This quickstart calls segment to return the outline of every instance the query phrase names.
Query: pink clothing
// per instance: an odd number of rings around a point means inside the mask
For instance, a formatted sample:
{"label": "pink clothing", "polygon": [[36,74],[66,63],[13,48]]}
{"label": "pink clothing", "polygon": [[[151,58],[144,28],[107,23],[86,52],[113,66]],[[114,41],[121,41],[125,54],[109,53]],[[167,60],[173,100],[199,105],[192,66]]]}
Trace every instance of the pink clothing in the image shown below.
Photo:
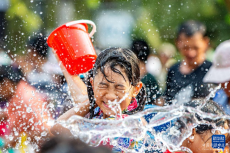
{"label": "pink clothing", "polygon": [[23,132],[27,133],[27,131],[31,131],[34,130],[37,132],[42,132],[42,130],[46,130],[50,127],[47,125],[47,121],[49,117],[47,110],[45,110],[46,106],[46,102],[42,95],[37,92],[36,93],[36,89],[24,81],[20,81],[18,85],[14,96],[9,101],[9,106],[7,107],[8,113],[7,111],[8,117],[8,122],[11,133],[14,131],[15,135],[19,134]]}
{"label": "pink clothing", "polygon": [[9,134],[9,130],[8,127],[7,129],[8,125],[7,121],[1,121],[0,124],[0,136],[3,136]]}

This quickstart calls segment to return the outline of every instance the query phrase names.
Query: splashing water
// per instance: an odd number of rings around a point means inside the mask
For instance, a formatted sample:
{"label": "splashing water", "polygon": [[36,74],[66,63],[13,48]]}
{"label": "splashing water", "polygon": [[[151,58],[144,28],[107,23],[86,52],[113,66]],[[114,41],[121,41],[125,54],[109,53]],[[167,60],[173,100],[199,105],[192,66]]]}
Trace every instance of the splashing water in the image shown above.
{"label": "splashing water", "polygon": [[114,118],[115,116],[116,119],[123,118],[121,117],[122,115],[122,111],[120,105],[122,101],[123,101],[128,97],[129,93],[125,93],[125,94],[118,102],[116,98],[113,102],[109,100],[108,101],[108,107],[111,108],[111,109],[115,114]]}
{"label": "splashing water", "polygon": [[206,102],[215,96],[216,91],[220,89],[221,88],[221,84],[220,84],[213,89],[211,87],[210,91],[211,90],[208,96],[206,96],[204,101],[203,101],[202,105],[201,105],[197,108],[200,109],[206,104]]}
{"label": "splashing water", "polygon": [[[146,110],[127,117],[123,119],[114,118],[114,120],[90,119],[85,118],[78,116],[73,116],[66,121],[62,121],[58,123],[69,129],[73,135],[73,136],[78,138],[92,146],[97,146],[101,144],[109,144],[114,146],[126,152],[141,152],[145,150],[160,150],[164,151],[166,148],[172,151],[183,150],[187,152],[193,152],[187,148],[181,146],[184,140],[190,136],[192,132],[192,129],[198,125],[203,123],[212,125],[215,129],[221,132],[221,134],[230,133],[230,131],[225,129],[214,122],[211,122],[221,119],[230,119],[230,117],[226,115],[221,116],[207,113],[201,110],[204,106],[205,108],[208,101],[213,95],[220,86],[218,86],[212,90],[210,94],[203,100],[198,100],[197,103],[201,104],[196,108],[190,107],[182,104],[162,107],[158,107],[150,108]],[[122,144],[118,138],[123,138],[134,139],[136,142],[141,140],[143,144],[140,150],[131,149]],[[109,102],[109,106],[117,115],[121,115],[122,111],[121,112],[120,103],[129,95],[125,95],[121,100],[117,101]],[[148,122],[147,124],[142,121],[144,117]],[[199,115],[201,119],[197,119],[197,115]],[[118,113],[117,113],[116,109],[119,109]],[[210,122],[207,119],[211,120]]]}

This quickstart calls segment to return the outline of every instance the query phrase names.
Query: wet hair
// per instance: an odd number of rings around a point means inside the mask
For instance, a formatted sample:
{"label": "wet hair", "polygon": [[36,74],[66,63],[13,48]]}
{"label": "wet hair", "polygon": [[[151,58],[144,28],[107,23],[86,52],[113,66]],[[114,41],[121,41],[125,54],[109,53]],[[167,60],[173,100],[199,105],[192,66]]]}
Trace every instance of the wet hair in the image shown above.
{"label": "wet hair", "polygon": [[62,136],[57,136],[59,137],[54,137],[44,143],[41,148],[40,153],[55,153],[59,152],[64,153],[112,153],[110,150],[110,149],[103,147],[91,147],[86,144],[80,140],[79,139],[69,138]]}
{"label": "wet hair", "polygon": [[43,34],[39,33],[40,34],[36,34],[28,43],[29,48],[33,49],[36,53],[39,53],[37,54],[43,57],[46,58],[48,54],[48,50],[47,37],[46,38]]}
{"label": "wet hair", "polygon": [[188,21],[187,21],[181,24],[178,29],[177,34],[177,39],[179,36],[180,35],[184,33],[187,37],[191,37],[192,36],[196,33],[197,33],[197,32],[202,34],[203,37],[206,36],[206,26],[202,23],[198,21],[190,20]]}
{"label": "wet hair", "polygon": [[1,65],[0,68],[0,82],[4,81],[5,78],[6,80],[6,78],[15,83],[21,82],[20,81],[23,77],[24,76],[21,70],[16,67],[14,67],[10,65]]}
{"label": "wet hair", "polygon": [[[209,100],[204,104],[206,105],[202,106],[201,111],[205,112],[206,113],[210,113],[221,116],[224,115],[225,115],[225,113],[221,107],[215,102],[213,100]],[[209,122],[210,123],[214,123],[218,126],[224,126],[224,124],[226,120],[224,119],[213,120],[209,118],[202,118],[196,113],[195,115],[198,120],[202,120],[202,119]],[[210,124],[200,124],[195,127],[197,133],[200,134],[204,133],[205,131],[213,129],[213,126]],[[185,106],[188,106],[196,108],[202,104],[205,100],[204,98],[200,98],[198,99],[194,99],[191,101],[185,104]]]}
{"label": "wet hair", "polygon": [[[94,78],[98,71],[101,71],[107,81],[113,83],[110,79],[109,81],[107,77],[105,74],[105,66],[108,65],[112,71],[119,74],[125,79],[125,76],[119,70],[115,68],[115,66],[119,66],[124,69],[125,73],[127,76],[128,80],[124,81],[129,81],[132,86],[136,86],[140,80],[140,76],[139,61],[136,56],[132,51],[128,49],[116,48],[109,48],[101,52],[97,58],[93,68],[88,73],[88,77],[86,81],[88,94],[89,99],[91,107],[90,110],[90,118],[94,118],[94,109],[95,103],[94,94],[91,83],[90,82],[90,78]],[[146,98],[145,91],[145,87],[143,86],[139,93],[137,97],[138,105],[138,107],[131,111],[125,113],[127,114],[134,114],[135,112],[142,111],[144,108]]]}
{"label": "wet hair", "polygon": [[148,44],[147,45],[146,41],[142,40],[134,40],[132,44],[131,49],[136,55],[139,60],[143,62],[147,61],[147,59],[150,53],[150,50]]}

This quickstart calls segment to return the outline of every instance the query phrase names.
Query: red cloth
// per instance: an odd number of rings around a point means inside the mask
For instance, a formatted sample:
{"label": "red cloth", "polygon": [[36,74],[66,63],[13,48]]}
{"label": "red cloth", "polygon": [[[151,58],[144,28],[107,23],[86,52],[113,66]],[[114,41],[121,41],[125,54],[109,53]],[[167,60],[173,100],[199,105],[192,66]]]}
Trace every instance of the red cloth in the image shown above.
{"label": "red cloth", "polygon": [[0,124],[0,136],[3,136],[9,134],[9,128],[7,128],[8,126],[8,122],[6,121],[1,121]]}
{"label": "red cloth", "polygon": [[[167,150],[163,153],[172,153],[168,150]],[[176,153],[183,153],[181,152],[173,152]]]}
{"label": "red cloth", "polygon": [[9,106],[7,107],[8,113],[7,111],[8,116],[9,126],[11,133],[13,130],[15,134],[19,134],[23,132],[27,133],[27,131],[36,130],[34,131],[40,132],[45,129],[48,129],[49,127],[46,123],[49,117],[47,110],[45,110],[46,106],[46,102],[42,95],[37,92],[36,93],[36,89],[24,81],[20,81],[18,85],[14,96],[9,101]]}

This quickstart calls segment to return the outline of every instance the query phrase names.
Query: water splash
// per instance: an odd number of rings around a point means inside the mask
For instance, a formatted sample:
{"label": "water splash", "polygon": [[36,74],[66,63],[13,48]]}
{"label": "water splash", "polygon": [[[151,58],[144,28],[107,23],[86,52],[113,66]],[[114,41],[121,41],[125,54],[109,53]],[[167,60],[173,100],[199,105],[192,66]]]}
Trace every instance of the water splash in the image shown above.
{"label": "water splash", "polygon": [[[186,106],[179,106],[176,105],[172,106],[151,108],[133,115],[127,117],[123,119],[116,120],[116,118],[113,120],[89,119],[78,116],[73,116],[68,120],[61,123],[64,127],[68,128],[74,136],[79,138],[83,141],[87,143],[92,146],[96,146],[108,143],[121,149],[128,152],[136,152],[132,149],[126,148],[120,144],[118,137],[133,139],[137,140],[141,140],[149,146],[143,145],[141,149],[144,150],[163,150],[167,148],[171,151],[181,150],[181,145],[184,140],[191,135],[193,128],[199,124],[203,123],[210,124],[222,133],[229,133],[230,131],[222,128],[214,123],[206,120],[207,118],[213,121],[220,119],[230,119],[230,117],[226,115],[222,116],[206,113],[199,109]],[[149,115],[153,115],[149,121],[148,124],[144,124],[141,120],[141,118],[145,118]],[[197,115],[199,115],[202,119],[198,120]]]}

